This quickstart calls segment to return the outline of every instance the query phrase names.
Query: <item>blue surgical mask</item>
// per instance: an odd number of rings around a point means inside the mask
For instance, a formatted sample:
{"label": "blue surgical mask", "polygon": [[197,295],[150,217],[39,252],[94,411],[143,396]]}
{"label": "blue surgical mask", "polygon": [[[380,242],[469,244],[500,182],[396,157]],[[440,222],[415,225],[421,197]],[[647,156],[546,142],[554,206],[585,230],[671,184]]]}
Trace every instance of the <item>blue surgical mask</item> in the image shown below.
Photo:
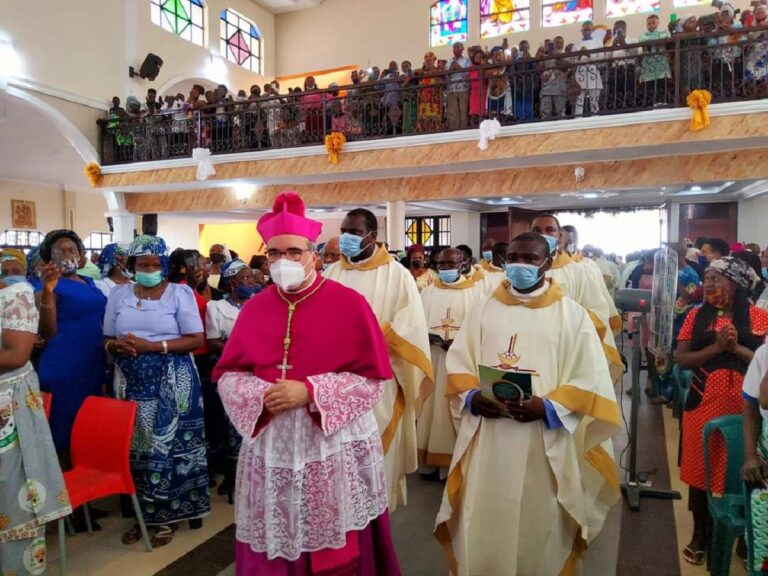
{"label": "blue surgical mask", "polygon": [[234,291],[237,297],[243,299],[248,299],[253,296],[255,290],[255,286],[237,285]]}
{"label": "blue surgical mask", "polygon": [[554,237],[546,235],[542,235],[547,242],[549,246],[550,255],[553,252],[557,249],[557,245],[558,239]]}
{"label": "blue surgical mask", "polygon": [[482,258],[487,262],[491,262],[493,258],[493,254],[492,251],[483,251],[482,254]]}
{"label": "blue surgical mask", "polygon": [[342,254],[348,258],[352,258],[356,257],[362,253],[364,249],[361,246],[363,239],[370,234],[361,237],[353,234],[346,233],[342,233],[339,239],[339,243]]}
{"label": "blue surgical mask", "polygon": [[768,267],[763,267],[762,269],[762,273],[763,279],[768,280]]}
{"label": "blue surgical mask", "polygon": [[4,276],[0,277],[0,280],[8,286],[28,281],[25,276],[13,275]]}
{"label": "blue surgical mask", "polygon": [[160,284],[163,279],[162,275],[162,271],[159,270],[151,273],[138,271],[135,273],[136,282],[142,286],[148,288],[152,288]]}
{"label": "blue surgical mask", "polygon": [[700,255],[697,259],[700,266],[706,268],[709,266],[709,262],[706,256]]}
{"label": "blue surgical mask", "polygon": [[438,270],[438,275],[441,282],[446,283],[452,283],[456,282],[459,278],[460,274],[458,269],[449,269],[445,270]]}
{"label": "blue surgical mask", "polygon": [[507,278],[515,289],[524,290],[531,288],[537,284],[541,278],[540,271],[540,267],[528,264],[506,263],[506,274]]}

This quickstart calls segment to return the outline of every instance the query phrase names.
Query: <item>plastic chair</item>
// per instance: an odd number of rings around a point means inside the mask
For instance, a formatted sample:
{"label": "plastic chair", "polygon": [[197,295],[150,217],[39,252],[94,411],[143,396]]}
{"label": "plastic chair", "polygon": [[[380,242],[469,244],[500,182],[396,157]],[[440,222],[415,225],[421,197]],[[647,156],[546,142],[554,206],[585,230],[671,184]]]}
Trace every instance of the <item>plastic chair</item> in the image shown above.
{"label": "plastic chair", "polygon": [[744,494],[744,499],[747,547],[748,552],[747,561],[748,562],[747,571],[748,576],[760,576],[759,573],[754,570],[754,538],[751,514],[751,497],[752,489],[745,483],[743,484]]}
{"label": "plastic chair", "polygon": [[690,389],[692,378],[692,372],[688,370],[682,370],[676,365],[673,366],[673,376],[675,380],[673,411],[673,415],[679,419],[682,415],[688,392]]}
{"label": "plastic chair", "polygon": [[51,410],[52,402],[52,393],[46,392],[41,391],[40,393],[42,398],[44,411],[47,419],[49,419]]}
{"label": "plastic chair", "polygon": [[[151,542],[142,515],[129,465],[129,454],[137,408],[134,402],[91,396],[83,402],[74,423],[71,441],[71,450],[73,469],[63,474],[73,509],[83,504],[88,532],[92,531],[87,502],[115,494],[130,494],[147,551],[152,552]],[[61,575],[66,574],[65,521],[61,517],[58,522]]]}
{"label": "plastic chair", "polygon": [[[729,576],[732,551],[736,538],[744,534],[746,524],[742,472],[744,460],[743,453],[743,420],[741,415],[728,415],[714,419],[705,425],[703,433],[706,490],[712,526],[708,552],[710,573],[713,576]],[[716,496],[712,494],[711,487],[710,440],[713,432],[719,433],[725,441],[727,462],[724,487],[722,495]]]}

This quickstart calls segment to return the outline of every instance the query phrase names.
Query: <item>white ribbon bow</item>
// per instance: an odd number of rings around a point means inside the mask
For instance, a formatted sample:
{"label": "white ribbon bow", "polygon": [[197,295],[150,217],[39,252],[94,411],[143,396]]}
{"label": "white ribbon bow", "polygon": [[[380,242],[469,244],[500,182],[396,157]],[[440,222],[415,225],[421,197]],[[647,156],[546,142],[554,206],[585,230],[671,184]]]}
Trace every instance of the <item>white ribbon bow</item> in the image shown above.
{"label": "white ribbon bow", "polygon": [[488,149],[488,142],[495,139],[499,134],[501,129],[499,121],[495,119],[481,121],[479,128],[479,134],[480,136],[478,146],[480,150],[484,151]]}
{"label": "white ribbon bow", "polygon": [[216,174],[216,172],[211,161],[211,153],[209,149],[203,148],[195,148],[192,152],[192,157],[197,163],[196,180],[206,180],[208,177]]}

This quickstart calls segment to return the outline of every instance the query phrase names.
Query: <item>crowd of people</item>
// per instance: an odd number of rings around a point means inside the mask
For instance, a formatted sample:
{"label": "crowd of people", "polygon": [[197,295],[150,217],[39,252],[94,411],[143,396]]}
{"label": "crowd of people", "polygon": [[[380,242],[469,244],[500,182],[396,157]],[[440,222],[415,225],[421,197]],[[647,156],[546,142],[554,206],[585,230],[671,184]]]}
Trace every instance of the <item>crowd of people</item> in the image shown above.
{"label": "crowd of people", "polygon": [[221,152],[323,143],[324,135],[341,131],[348,139],[381,137],[477,127],[484,118],[497,118],[503,123],[582,116],[610,111],[644,109],[675,104],[676,92],[681,106],[691,91],[702,88],[712,91],[714,99],[762,97],[766,93],[768,70],[768,7],[764,2],[741,11],[726,2],[715,13],[698,18],[684,13],[665,26],[654,13],[647,17],[646,30],[629,30],[625,21],[617,19],[611,28],[588,21],[581,24],[581,38],[570,41],[559,35],[544,41],[535,51],[526,39],[511,47],[506,36],[501,44],[492,48],[454,43],[452,59],[438,59],[433,51],[425,54],[420,67],[406,61],[351,72],[349,84],[341,87],[334,83],[321,90],[313,76],[306,77],[303,85],[281,93],[279,81],[238,90],[235,97],[224,84],[211,91],[196,83],[187,94],[160,95],[151,87],[143,101],[129,95],[124,109],[119,98],[114,96],[105,133],[108,152],[115,163],[188,155],[198,146]]}
{"label": "crowd of people", "polygon": [[[170,253],[161,237],[140,235],[129,246],[109,245],[95,256],[100,278],[89,277],[84,243],[72,230],[55,230],[27,254],[8,247],[0,251],[0,466],[6,475],[0,489],[5,524],[0,527],[0,570],[25,573],[32,549],[45,565],[45,523],[72,512],[60,470],[70,468],[69,445],[75,416],[87,396],[104,395],[137,403],[137,414],[129,463],[153,546],[169,544],[182,523],[198,529],[211,508],[210,488],[236,499],[237,574],[294,574],[320,566],[329,574],[399,575],[388,516],[407,501],[406,475],[418,471],[424,479],[447,482],[435,529],[454,576],[483,573],[556,574],[570,561],[577,537],[589,543],[600,533],[607,512],[619,497],[611,439],[622,428],[615,388],[625,369],[617,342],[625,325],[612,296],[622,288],[651,289],[657,249],[629,255],[626,263],[594,246],[579,247],[577,230],[549,214],[537,215],[526,232],[505,243],[486,238],[477,261],[466,245],[392,252],[378,238],[377,218],[365,208],[347,213],[336,237],[317,245],[323,224],[307,218],[300,197],[284,192],[257,225],[266,249],[247,263],[224,245],[214,244],[207,255],[181,247]],[[708,421],[725,414],[744,414],[746,463],[742,474],[756,487],[755,507],[768,477],[768,426],[763,418],[768,402],[764,338],[768,328],[768,251],[714,238],[667,245],[679,264],[674,349],[662,358],[650,350],[648,328],[625,317],[632,338],[641,338],[648,368],[648,395],[661,406],[674,400],[673,366],[694,375],[682,417],[681,479],[688,484],[695,530],[681,554],[691,564],[703,564],[709,536],[702,431]],[[712,445],[713,491],[721,490],[726,459],[723,445]],[[73,512],[76,529],[105,514],[94,508]],[[138,522],[123,533],[123,544],[132,545],[142,537]],[[768,558],[768,542],[757,540],[756,563]],[[39,391],[53,395],[47,423]],[[542,557],[539,543],[546,537],[549,552]]]}

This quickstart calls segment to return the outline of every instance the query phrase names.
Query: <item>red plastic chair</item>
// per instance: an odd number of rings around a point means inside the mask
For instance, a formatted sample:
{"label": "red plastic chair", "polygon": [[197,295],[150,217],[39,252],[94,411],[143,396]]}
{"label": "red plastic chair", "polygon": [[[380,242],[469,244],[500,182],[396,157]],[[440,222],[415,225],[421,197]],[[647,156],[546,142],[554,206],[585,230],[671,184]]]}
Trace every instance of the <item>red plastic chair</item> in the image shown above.
{"label": "red plastic chair", "polygon": [[52,402],[52,393],[46,392],[41,391],[40,393],[42,398],[44,410],[47,419],[49,419],[51,410]]}
{"label": "red plastic chair", "polygon": [[[73,509],[83,504],[88,532],[92,532],[87,502],[116,494],[130,494],[147,551],[152,552],[152,547],[142,515],[129,465],[129,454],[136,413],[136,403],[95,396],[89,396],[79,410],[74,423],[71,440],[71,450],[73,469],[63,474]],[[64,517],[58,520],[61,575],[66,572],[65,524]]]}

